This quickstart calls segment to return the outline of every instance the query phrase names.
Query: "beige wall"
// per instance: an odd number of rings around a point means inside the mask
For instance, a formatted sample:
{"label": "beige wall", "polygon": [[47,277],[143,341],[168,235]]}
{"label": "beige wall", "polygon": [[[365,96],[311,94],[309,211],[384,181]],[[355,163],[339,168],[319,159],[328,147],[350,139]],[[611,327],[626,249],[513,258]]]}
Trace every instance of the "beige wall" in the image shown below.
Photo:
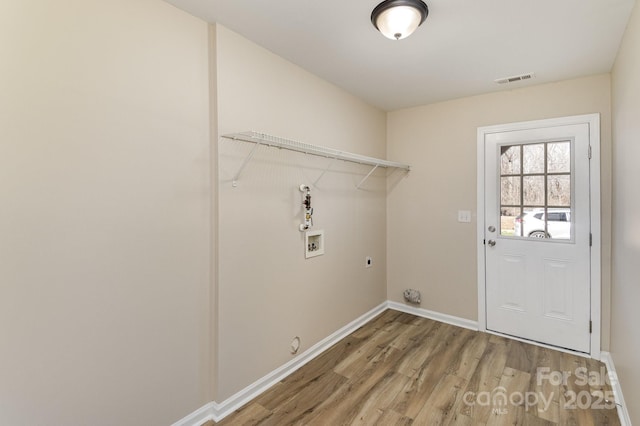
{"label": "beige wall", "polygon": [[[451,101],[386,114],[220,26],[210,26],[160,1],[29,0],[0,3],[0,195],[0,424],[169,424],[212,400],[221,401],[293,358],[288,349],[294,335],[302,338],[301,352],[388,298],[401,302],[404,287],[422,290],[424,308],[477,320],[475,224],[457,224],[457,209],[476,209],[476,130],[478,126],[595,112],[602,113],[603,294],[604,347],[608,347],[611,232],[611,157],[610,78],[604,75]],[[616,156],[614,331],[611,345],[630,407],[640,393],[634,359],[639,346],[631,328],[635,312],[638,242],[628,230],[639,226],[628,213],[637,211],[634,183],[638,106],[638,50],[640,26],[636,11],[614,72]],[[261,147],[233,189],[230,181],[253,145],[216,138],[218,134],[254,129],[304,142],[410,163],[414,168],[406,178],[396,172],[388,182],[380,170],[359,191],[354,188],[370,168],[337,161],[313,188],[315,229],[326,230],[326,255],[304,260],[299,184],[313,184],[330,162],[325,159]],[[364,268],[365,256],[373,256],[373,268]]]}
{"label": "beige wall", "polygon": [[[336,162],[312,190],[315,229],[324,229],[326,242],[326,255],[305,260],[303,234],[298,228],[302,220],[300,184],[312,185],[328,165],[330,160],[262,146],[241,175],[236,188],[231,187],[231,180],[253,144],[219,139],[220,182],[219,187],[219,336],[219,402],[292,359],[290,344],[295,335],[302,339],[301,352],[386,300],[385,243],[386,239],[385,182],[384,173],[379,172],[359,190],[354,187],[370,168],[350,163]],[[372,156],[385,156],[385,114],[322,80],[263,49],[221,26],[217,26],[218,125],[220,134],[256,130],[277,136]],[[373,268],[366,269],[364,265],[367,254],[374,258]]]}
{"label": "beige wall", "polygon": [[206,24],[158,0],[26,0],[0,2],[0,236],[0,425],[152,425],[170,424],[211,400],[209,369],[209,204],[208,53]]}
{"label": "beige wall", "polygon": [[[388,156],[396,161],[407,161],[413,166],[410,175],[389,195],[387,220],[388,232],[388,296],[390,300],[401,301],[404,288],[416,288],[422,292],[422,308],[477,321],[476,178],[477,128],[481,126],[590,113],[601,113],[603,252],[602,272],[603,288],[603,345],[608,346],[610,275],[610,209],[611,171],[610,78],[607,74],[514,90],[477,96],[392,112],[388,116]],[[457,223],[457,210],[470,210],[475,214],[472,223]]]}
{"label": "beige wall", "polygon": [[612,74],[613,141],[614,198],[613,207],[613,260],[612,321],[611,350],[632,422],[640,423],[640,368],[637,364],[640,359],[640,333],[637,328],[640,323],[640,311],[637,306],[640,299],[640,200],[638,185],[640,174],[638,163],[640,156],[640,10],[637,3],[630,19]]}

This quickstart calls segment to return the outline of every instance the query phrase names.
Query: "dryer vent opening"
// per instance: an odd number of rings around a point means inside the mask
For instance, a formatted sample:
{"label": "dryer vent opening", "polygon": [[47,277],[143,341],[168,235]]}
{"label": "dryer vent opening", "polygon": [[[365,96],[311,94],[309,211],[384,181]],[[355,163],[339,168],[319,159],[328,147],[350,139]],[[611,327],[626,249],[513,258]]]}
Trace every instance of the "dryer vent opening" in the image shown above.
{"label": "dryer vent opening", "polygon": [[415,304],[417,304],[421,303],[421,295],[419,291],[414,289],[406,289],[403,293],[404,298],[407,302]]}

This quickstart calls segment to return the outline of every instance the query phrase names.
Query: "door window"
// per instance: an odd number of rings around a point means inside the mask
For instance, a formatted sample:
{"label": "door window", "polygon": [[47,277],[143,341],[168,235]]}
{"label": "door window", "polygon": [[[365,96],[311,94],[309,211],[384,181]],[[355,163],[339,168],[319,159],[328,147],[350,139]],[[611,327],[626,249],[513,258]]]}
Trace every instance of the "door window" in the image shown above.
{"label": "door window", "polygon": [[554,141],[549,142],[503,145],[499,147],[500,187],[500,235],[504,237],[525,238],[545,238],[559,240],[572,240],[571,216],[572,206],[572,141]]}

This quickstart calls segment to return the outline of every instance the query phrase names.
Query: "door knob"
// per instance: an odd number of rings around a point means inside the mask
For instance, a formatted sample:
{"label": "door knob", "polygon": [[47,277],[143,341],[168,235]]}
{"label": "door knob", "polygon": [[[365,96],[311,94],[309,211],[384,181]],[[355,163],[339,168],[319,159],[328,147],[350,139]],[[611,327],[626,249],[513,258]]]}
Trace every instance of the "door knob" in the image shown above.
{"label": "door knob", "polygon": [[492,240],[489,240],[488,243],[489,246],[494,247],[496,245],[496,241]]}

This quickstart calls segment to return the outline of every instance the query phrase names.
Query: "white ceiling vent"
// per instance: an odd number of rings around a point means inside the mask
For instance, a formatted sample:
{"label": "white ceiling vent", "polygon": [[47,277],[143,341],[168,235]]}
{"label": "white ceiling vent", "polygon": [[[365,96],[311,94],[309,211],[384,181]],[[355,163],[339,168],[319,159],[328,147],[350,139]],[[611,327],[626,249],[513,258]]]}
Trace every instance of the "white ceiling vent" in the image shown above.
{"label": "white ceiling vent", "polygon": [[534,73],[525,73],[527,74],[523,74],[515,76],[505,77],[494,80],[495,83],[500,84],[512,83],[520,81],[528,80],[534,78]]}

